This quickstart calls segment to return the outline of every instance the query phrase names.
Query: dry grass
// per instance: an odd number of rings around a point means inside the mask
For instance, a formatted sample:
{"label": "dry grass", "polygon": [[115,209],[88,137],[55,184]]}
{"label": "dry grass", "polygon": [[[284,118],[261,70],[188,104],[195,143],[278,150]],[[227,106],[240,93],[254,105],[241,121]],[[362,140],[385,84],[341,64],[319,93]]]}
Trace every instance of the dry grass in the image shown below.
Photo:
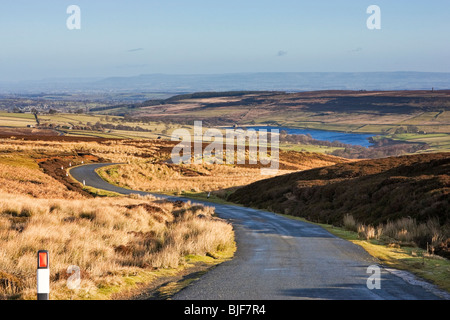
{"label": "dry grass", "polygon": [[434,253],[435,249],[442,244],[444,240],[450,237],[449,231],[442,227],[436,219],[430,219],[426,222],[422,223],[418,223],[415,219],[409,218],[402,218],[395,221],[390,221],[384,224],[380,224],[376,226],[361,224],[356,222],[352,215],[346,214],[343,220],[343,225],[346,230],[358,232],[358,238],[367,240],[374,239],[381,239],[390,244],[416,246],[429,249],[430,253]]}
{"label": "dry grass", "polygon": [[[213,209],[188,203],[176,203],[158,200],[152,197],[140,197],[88,198],[74,191],[70,191],[58,180],[44,174],[38,163],[58,158],[75,156],[80,152],[94,155],[110,161],[136,161],[144,156],[159,161],[165,155],[159,151],[164,147],[164,142],[108,141],[63,142],[59,141],[31,141],[12,139],[1,139],[0,147],[0,299],[36,299],[36,255],[38,250],[44,249],[49,250],[51,259],[51,299],[110,299],[114,293],[121,292],[136,281],[148,283],[154,280],[155,274],[181,268],[186,264],[185,256],[217,256],[234,248],[234,234],[231,225],[215,217]],[[77,290],[70,290],[67,286],[67,267],[77,265],[81,271],[81,287]]]}
{"label": "dry grass", "polygon": [[212,208],[178,203],[155,201],[152,197],[122,198],[108,199],[102,198],[78,200],[34,199],[29,197],[0,193],[0,240],[2,244],[0,251],[1,279],[14,279],[0,281],[0,296],[7,298],[33,299],[35,295],[36,254],[38,250],[45,249],[50,251],[51,259],[52,299],[65,299],[74,294],[66,286],[68,265],[77,265],[82,271],[82,281],[76,297],[81,298],[98,298],[99,290],[109,285],[119,285],[125,281],[123,277],[141,270],[151,270],[157,268],[175,268],[182,264],[185,255],[204,255],[228,249],[233,243],[233,231],[231,225],[214,217]]}
{"label": "dry grass", "polygon": [[[260,169],[256,168],[246,168],[224,165],[212,164],[171,166],[164,164],[155,164],[142,161],[135,163],[104,168],[101,168],[98,172],[104,179],[114,184],[128,188],[138,190],[158,192],[176,192],[180,193],[184,191],[195,192],[216,191],[244,185],[259,180],[267,178],[267,175],[261,175]],[[280,174],[286,171],[279,171]]]}
{"label": "dry grass", "polygon": [[368,240],[373,239],[378,239],[381,237],[383,230],[383,226],[381,225],[377,227],[376,228],[370,225],[358,224],[357,227],[357,231],[358,235],[360,238]]}
{"label": "dry grass", "polygon": [[51,177],[39,170],[39,167],[31,168],[20,166],[20,167],[2,164],[1,162],[2,158],[0,156],[0,191],[16,194],[28,194],[34,197],[41,198],[55,198],[76,199],[80,199],[81,197],[78,193],[68,190],[61,184]]}
{"label": "dry grass", "polygon": [[159,149],[168,145],[164,142],[143,140],[109,140],[89,141],[69,141],[65,142],[56,140],[59,137],[54,137],[55,140],[46,141],[25,140],[16,138],[0,139],[0,153],[17,155],[20,154],[32,154],[37,157],[41,156],[46,157],[53,155],[68,154],[74,154],[78,152],[90,153],[101,158],[107,159],[112,162],[121,162],[126,163],[144,157],[152,156],[154,161],[160,156],[158,153]]}
{"label": "dry grass", "polygon": [[417,223],[415,219],[404,218],[393,222],[389,222],[385,225],[383,234],[389,237],[404,243],[415,243],[424,247],[427,245],[432,251],[447,238],[445,232],[436,219],[431,219],[424,223]]}
{"label": "dry grass", "polygon": [[[79,140],[59,141],[60,136],[40,139],[0,139],[0,299],[34,299],[36,292],[36,252],[42,249],[49,250],[51,255],[51,299],[108,299],[114,293],[141,277],[143,282],[153,281],[153,272],[181,267],[186,262],[185,257],[194,255],[215,257],[225,252],[234,252],[234,233],[231,225],[213,216],[213,209],[196,205],[161,202],[149,197],[145,198],[115,197],[111,198],[89,198],[78,191],[69,191],[65,182],[66,176],[60,167],[64,161],[76,158],[81,161],[80,153],[107,162],[125,163],[107,174],[115,183],[136,189],[156,191],[213,191],[244,185],[267,176],[262,176],[259,168],[210,165],[175,166],[167,164],[173,144],[162,141],[132,140]],[[285,158],[292,170],[299,170],[298,165],[302,167],[320,166],[338,159],[333,157],[325,157],[318,159],[313,155],[291,153]],[[77,265],[81,271],[81,288],[74,292],[65,285],[68,278],[67,269],[71,265]],[[44,173],[44,163],[49,164],[48,174],[56,174],[51,177]]]}
{"label": "dry grass", "polygon": [[350,231],[352,231],[357,232],[358,228],[357,229],[357,224],[353,216],[349,214],[347,214],[344,216],[343,223],[344,228]]}
{"label": "dry grass", "polygon": [[[226,164],[212,164],[205,160],[202,164],[184,164],[176,165],[162,161],[156,161],[152,157],[148,158],[142,157],[128,158],[126,164],[99,169],[98,173],[106,180],[116,185],[131,189],[155,192],[168,192],[180,194],[184,192],[212,192],[219,196],[227,190],[247,185],[253,182],[269,178],[271,176],[262,174],[260,163],[249,165],[249,153],[246,149],[245,163],[236,165]],[[335,157],[316,154],[312,153],[290,152],[281,151],[279,157],[279,169],[272,176],[290,173],[297,171],[330,165],[340,162],[346,162],[346,160]]]}
{"label": "dry grass", "polygon": [[[112,170],[108,169],[99,170],[105,179],[117,185],[135,189],[158,192],[180,192],[184,191],[193,192],[222,190],[245,185],[269,177],[261,174],[260,166],[238,165],[240,166],[211,164],[171,165],[165,162],[170,159],[172,148],[176,143],[161,141],[137,140],[108,140],[88,141],[57,141],[58,137],[53,137],[48,141],[13,139],[0,139],[0,153],[24,157],[33,157],[40,160],[63,154],[68,155],[74,155],[78,153],[87,153],[109,162],[126,164]],[[309,153],[287,152],[281,151],[280,156],[278,175],[284,174],[295,171],[335,164],[345,160],[335,157]]]}

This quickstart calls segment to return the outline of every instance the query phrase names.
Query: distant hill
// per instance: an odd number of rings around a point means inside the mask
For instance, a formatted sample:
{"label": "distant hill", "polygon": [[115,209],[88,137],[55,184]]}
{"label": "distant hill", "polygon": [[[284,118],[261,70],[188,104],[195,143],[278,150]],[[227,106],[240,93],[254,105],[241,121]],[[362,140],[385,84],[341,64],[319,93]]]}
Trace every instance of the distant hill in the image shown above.
{"label": "distant hill", "polygon": [[441,89],[450,89],[450,73],[422,72],[359,72],[355,73],[349,72],[262,72],[260,73],[201,74],[146,74],[128,77],[86,78],[45,79],[36,81],[0,82],[0,93],[6,93],[77,92],[152,92],[189,93],[201,91],[234,91],[238,90],[253,91],[302,91],[325,90],[422,90]]}
{"label": "distant hill", "polygon": [[432,218],[438,218],[441,225],[450,225],[450,153],[437,153],[435,154],[423,154],[344,163],[340,163],[332,166],[303,171],[259,181],[239,189],[229,196],[228,200],[245,205],[306,218],[315,221],[340,225],[345,214],[350,214],[359,222],[374,225],[407,217],[413,218],[420,222],[425,222]]}
{"label": "distant hill", "polygon": [[152,74],[141,75],[132,77],[116,77],[104,79],[93,83],[97,88],[102,86],[117,89],[133,86],[134,89],[147,90],[155,90],[172,92],[177,91],[195,92],[200,91],[221,91],[244,90],[277,91],[302,91],[325,90],[422,90],[434,88],[439,89],[450,89],[450,73],[418,72],[295,72],[262,72],[260,73],[201,74],[186,75]]}
{"label": "distant hill", "polygon": [[[388,116],[392,114],[406,116],[408,120],[413,115],[422,114],[426,112],[442,112],[450,110],[450,90],[371,91],[331,90],[320,90],[292,93],[277,91],[248,91],[200,92],[189,94],[176,95],[166,99],[147,100],[142,103],[114,105],[103,108],[92,108],[91,111],[111,110],[114,115],[114,109],[118,109],[120,114],[125,107],[129,116],[137,118],[147,118],[157,120],[165,119],[181,123],[186,122],[191,123],[195,120],[202,120],[217,124],[228,125],[236,123],[247,124],[254,122],[275,123],[280,122],[285,124],[290,121],[307,121],[314,116],[313,122],[335,123],[335,114],[339,114],[340,123],[354,123],[356,116],[360,119],[356,123],[361,125],[363,120],[368,123],[373,121],[375,117]],[[439,125],[442,117],[438,115],[432,125]],[[362,119],[360,115],[370,115],[369,119]],[[392,119],[385,119],[383,123],[393,123]],[[333,122],[329,119],[331,115]]]}

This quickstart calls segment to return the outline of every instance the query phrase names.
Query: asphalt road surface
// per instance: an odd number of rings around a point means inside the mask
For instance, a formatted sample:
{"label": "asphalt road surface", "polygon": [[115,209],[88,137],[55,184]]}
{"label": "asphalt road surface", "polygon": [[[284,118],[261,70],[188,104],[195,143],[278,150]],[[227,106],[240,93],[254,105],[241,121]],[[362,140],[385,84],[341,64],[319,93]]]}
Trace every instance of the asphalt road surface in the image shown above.
{"label": "asphalt road surface", "polygon": [[[269,212],[236,206],[216,204],[190,200],[215,207],[218,216],[232,222],[236,235],[237,250],[234,259],[217,266],[171,298],[181,300],[278,300],[307,299],[370,300],[375,299],[386,300],[424,300],[449,299],[449,295],[408,273],[384,268],[361,247],[336,237],[319,226],[283,217]],[[129,190],[112,185],[101,179],[94,171],[98,168],[109,164],[92,164],[73,168],[70,173],[75,179],[92,187],[124,194],[150,194],[146,192]],[[155,195],[159,197],[175,200],[189,200],[181,198]],[[378,278],[376,270],[380,271]]]}

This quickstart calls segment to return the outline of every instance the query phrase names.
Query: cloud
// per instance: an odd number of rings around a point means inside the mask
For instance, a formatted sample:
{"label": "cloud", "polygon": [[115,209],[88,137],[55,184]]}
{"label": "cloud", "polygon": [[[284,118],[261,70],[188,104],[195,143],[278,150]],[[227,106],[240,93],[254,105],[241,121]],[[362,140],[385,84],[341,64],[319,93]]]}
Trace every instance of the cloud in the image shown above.
{"label": "cloud", "polygon": [[279,57],[287,55],[288,52],[283,50],[279,50],[281,51],[278,51],[277,56]]}
{"label": "cloud", "polygon": [[135,52],[145,50],[142,48],[136,48],[128,50],[128,52]]}
{"label": "cloud", "polygon": [[351,50],[350,51],[350,52],[355,53],[360,52],[364,49],[362,47],[358,47],[356,48],[355,48]]}

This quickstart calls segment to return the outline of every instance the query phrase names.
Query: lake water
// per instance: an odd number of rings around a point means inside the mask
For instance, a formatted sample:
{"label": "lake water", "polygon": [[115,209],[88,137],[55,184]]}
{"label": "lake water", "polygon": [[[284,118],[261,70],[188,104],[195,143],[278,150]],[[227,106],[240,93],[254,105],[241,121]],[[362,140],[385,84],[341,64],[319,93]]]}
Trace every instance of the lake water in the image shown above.
{"label": "lake water", "polygon": [[300,129],[284,127],[268,126],[251,126],[246,129],[254,129],[257,131],[261,129],[266,129],[269,133],[271,129],[278,129],[280,132],[284,130],[288,134],[292,135],[296,134],[299,135],[303,135],[310,134],[313,139],[332,142],[337,141],[347,144],[364,146],[365,147],[369,147],[371,144],[367,138],[374,136],[374,134],[363,134],[353,133],[337,132],[320,130],[308,129]]}

